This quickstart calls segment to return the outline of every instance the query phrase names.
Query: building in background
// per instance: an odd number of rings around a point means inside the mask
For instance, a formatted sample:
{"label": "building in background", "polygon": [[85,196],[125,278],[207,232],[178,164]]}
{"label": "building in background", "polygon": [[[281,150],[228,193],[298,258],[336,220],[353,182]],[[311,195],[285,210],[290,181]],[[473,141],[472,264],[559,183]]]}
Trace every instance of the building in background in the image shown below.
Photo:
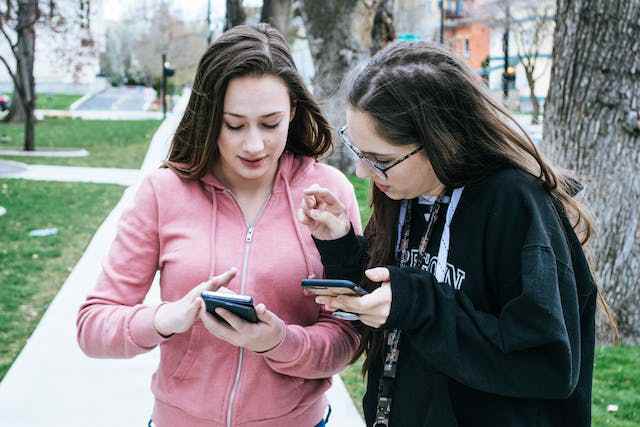
{"label": "building in background", "polygon": [[[508,65],[512,67],[515,80],[509,84],[509,107],[528,113],[531,109],[531,92],[526,70],[522,61],[523,57],[536,55],[533,76],[535,80],[535,95],[542,105],[548,89],[550,76],[553,20],[543,12],[552,2],[548,0],[397,0],[394,13],[394,23],[400,40],[423,40],[439,42],[441,23],[441,7],[444,8],[444,44],[467,60],[468,64],[480,75],[484,77],[492,93],[499,99],[503,98],[503,78],[505,59],[503,39],[509,21],[509,54]],[[533,34],[541,21],[545,22],[544,36],[534,40]],[[509,17],[505,14],[506,4],[510,4]]]}

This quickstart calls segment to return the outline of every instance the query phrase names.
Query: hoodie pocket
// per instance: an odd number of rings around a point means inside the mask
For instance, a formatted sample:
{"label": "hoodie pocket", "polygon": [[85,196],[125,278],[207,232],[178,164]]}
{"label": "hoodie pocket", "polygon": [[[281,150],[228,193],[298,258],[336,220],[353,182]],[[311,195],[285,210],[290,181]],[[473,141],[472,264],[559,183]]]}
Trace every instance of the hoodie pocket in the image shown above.
{"label": "hoodie pocket", "polygon": [[178,380],[183,380],[189,372],[196,358],[197,353],[198,343],[200,341],[203,327],[197,320],[191,328],[189,340],[187,345],[187,349],[183,355],[175,370],[171,375],[171,378]]}

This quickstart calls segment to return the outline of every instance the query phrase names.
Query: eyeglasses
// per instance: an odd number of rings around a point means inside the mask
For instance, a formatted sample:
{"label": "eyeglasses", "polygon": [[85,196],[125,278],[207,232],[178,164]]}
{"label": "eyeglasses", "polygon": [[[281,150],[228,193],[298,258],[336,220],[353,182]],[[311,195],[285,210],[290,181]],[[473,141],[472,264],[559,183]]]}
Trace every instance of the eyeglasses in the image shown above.
{"label": "eyeglasses", "polygon": [[361,150],[351,143],[346,134],[347,127],[343,126],[338,130],[338,134],[340,135],[342,143],[349,149],[352,154],[375,174],[380,178],[385,180],[388,179],[387,171],[417,153],[425,147],[422,145],[409,153],[395,160],[385,162],[381,162],[370,159]]}

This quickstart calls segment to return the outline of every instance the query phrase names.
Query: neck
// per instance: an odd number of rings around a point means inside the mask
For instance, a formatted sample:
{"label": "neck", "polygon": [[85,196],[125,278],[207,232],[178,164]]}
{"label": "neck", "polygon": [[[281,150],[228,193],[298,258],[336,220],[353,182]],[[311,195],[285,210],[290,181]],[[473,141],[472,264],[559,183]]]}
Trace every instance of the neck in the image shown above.
{"label": "neck", "polygon": [[268,192],[270,192],[277,172],[277,162],[275,169],[256,179],[246,179],[236,174],[229,172],[219,161],[213,168],[214,175],[235,195],[242,198],[246,198],[261,197]]}

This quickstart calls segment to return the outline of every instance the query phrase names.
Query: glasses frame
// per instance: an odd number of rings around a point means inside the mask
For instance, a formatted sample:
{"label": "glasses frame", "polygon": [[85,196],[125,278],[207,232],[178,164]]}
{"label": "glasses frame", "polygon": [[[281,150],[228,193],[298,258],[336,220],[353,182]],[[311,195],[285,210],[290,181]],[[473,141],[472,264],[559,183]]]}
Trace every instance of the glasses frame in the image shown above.
{"label": "glasses frame", "polygon": [[338,131],[339,136],[341,137],[341,141],[351,152],[354,155],[373,172],[379,177],[383,179],[388,179],[387,171],[401,163],[420,151],[424,148],[423,144],[409,153],[400,157],[395,160],[390,161],[390,164],[384,166],[377,162],[366,157],[366,155],[350,141],[346,134],[347,126],[342,126]]}

